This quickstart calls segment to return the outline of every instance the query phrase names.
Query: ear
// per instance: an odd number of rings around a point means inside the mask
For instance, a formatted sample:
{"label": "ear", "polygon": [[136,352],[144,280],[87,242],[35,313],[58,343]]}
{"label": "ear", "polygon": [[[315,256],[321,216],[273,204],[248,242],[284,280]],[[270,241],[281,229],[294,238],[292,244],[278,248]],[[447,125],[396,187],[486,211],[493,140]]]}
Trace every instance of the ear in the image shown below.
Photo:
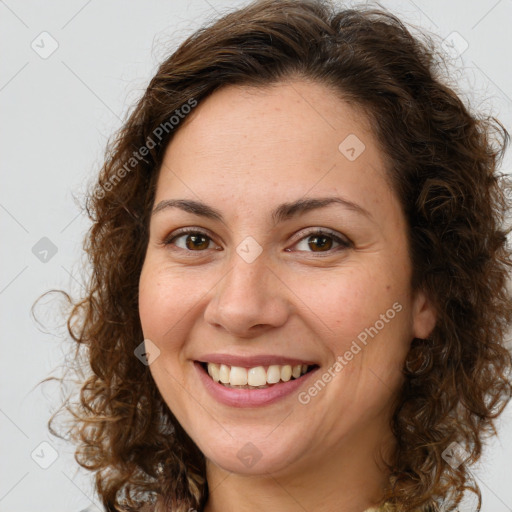
{"label": "ear", "polygon": [[414,295],[412,307],[413,311],[413,335],[415,338],[426,339],[429,337],[436,324],[437,316],[435,309],[431,301],[422,290],[418,290]]}

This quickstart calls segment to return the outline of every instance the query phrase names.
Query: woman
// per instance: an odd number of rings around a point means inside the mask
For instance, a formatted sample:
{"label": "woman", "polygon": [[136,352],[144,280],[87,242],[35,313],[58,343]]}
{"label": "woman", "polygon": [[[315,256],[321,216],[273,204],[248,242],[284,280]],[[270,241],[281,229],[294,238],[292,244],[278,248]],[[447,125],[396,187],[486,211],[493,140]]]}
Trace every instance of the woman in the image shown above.
{"label": "woman", "polygon": [[508,207],[498,167],[509,136],[497,120],[471,115],[457,95],[438,78],[438,58],[430,41],[414,38],[396,17],[376,10],[336,10],[326,2],[305,0],[261,1],[234,12],[192,35],[162,65],[109,150],[96,187],[86,204],[93,223],[85,243],[93,268],[86,296],[70,312],[69,329],[92,369],[76,404],[67,404],[74,415],[78,462],[96,473],[96,487],[107,510],[204,511],[251,510],[365,511],[454,510],[467,488],[481,495],[467,468],[480,458],[482,440],[494,431],[494,421],[510,399],[512,361],[503,341],[512,316],[507,280],[511,259],[503,220]]}

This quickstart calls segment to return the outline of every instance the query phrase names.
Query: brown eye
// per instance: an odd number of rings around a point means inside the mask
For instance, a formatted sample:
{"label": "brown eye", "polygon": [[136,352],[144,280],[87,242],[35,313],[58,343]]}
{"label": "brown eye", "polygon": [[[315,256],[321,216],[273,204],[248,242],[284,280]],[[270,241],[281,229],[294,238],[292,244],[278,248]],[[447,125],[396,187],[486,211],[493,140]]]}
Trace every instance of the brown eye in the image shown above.
{"label": "brown eye", "polygon": [[298,250],[302,252],[327,253],[335,252],[338,249],[350,248],[353,244],[348,240],[328,231],[318,230],[308,234],[301,239],[295,245],[300,248]]}
{"label": "brown eye", "polygon": [[200,231],[186,231],[179,234],[175,235],[171,238],[165,242],[165,245],[174,245],[179,248],[185,250],[197,252],[202,251],[209,248],[209,246],[212,241],[210,237],[206,234]]}
{"label": "brown eye", "polygon": [[[331,249],[333,242],[333,238],[329,236],[321,235],[313,235],[308,238],[308,246],[315,252],[324,252],[324,249],[327,250]],[[320,249],[315,248],[319,247]]]}
{"label": "brown eye", "polygon": [[186,240],[185,244],[188,249],[192,250],[197,249],[201,250],[202,249],[208,248],[209,243],[209,239],[205,236],[201,234],[186,234]]}

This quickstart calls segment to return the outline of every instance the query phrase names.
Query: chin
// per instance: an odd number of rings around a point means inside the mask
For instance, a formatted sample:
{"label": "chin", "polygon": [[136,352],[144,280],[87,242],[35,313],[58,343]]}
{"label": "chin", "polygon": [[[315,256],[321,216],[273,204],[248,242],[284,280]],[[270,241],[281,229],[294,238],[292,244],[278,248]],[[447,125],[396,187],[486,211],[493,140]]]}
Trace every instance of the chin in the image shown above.
{"label": "chin", "polygon": [[291,443],[292,446],[287,446],[282,439],[277,438],[271,439],[267,434],[251,436],[249,430],[245,429],[238,436],[236,431],[231,431],[232,437],[226,434],[223,439],[213,438],[206,438],[196,443],[207,459],[218,467],[230,472],[247,475],[262,475],[270,473],[280,472],[289,467],[290,461],[293,457],[292,450],[297,448],[297,443]]}

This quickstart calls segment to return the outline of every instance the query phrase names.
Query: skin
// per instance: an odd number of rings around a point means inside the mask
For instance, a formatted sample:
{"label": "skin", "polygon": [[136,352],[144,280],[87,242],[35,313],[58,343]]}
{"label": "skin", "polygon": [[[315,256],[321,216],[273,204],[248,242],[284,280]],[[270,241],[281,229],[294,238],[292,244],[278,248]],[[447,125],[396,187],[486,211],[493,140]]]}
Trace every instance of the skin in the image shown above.
{"label": "skin", "polygon": [[[174,208],[163,209],[151,217],[149,242],[140,280],[140,317],[145,338],[157,345],[161,353],[149,366],[155,382],[174,415],[206,457],[210,493],[205,512],[278,510],[286,512],[299,510],[360,512],[378,502],[387,478],[378,460],[379,449],[389,455],[394,445],[388,425],[394,398],[403,381],[400,370],[413,337],[426,338],[435,325],[435,311],[422,291],[413,293],[410,286],[411,266],[407,248],[406,221],[397,198],[386,179],[386,163],[364,115],[321,84],[296,79],[263,88],[229,86],[215,92],[188,115],[167,148],[156,191],[155,206],[167,199],[191,199],[204,202],[222,212],[223,221],[208,219]],[[192,362],[208,352],[242,355],[277,354],[318,362],[320,378],[349,348],[360,333],[377,322],[396,302],[401,308],[319,393],[304,405],[294,393],[272,405],[254,408],[235,408],[212,401],[199,378]],[[338,204],[317,208],[274,225],[270,213],[277,205],[303,198],[340,196],[368,211],[368,216]],[[337,148],[349,134],[355,134],[365,145],[364,151],[352,162]],[[236,253],[237,246],[250,235],[262,248],[261,254],[250,264]],[[198,250],[184,235],[165,246],[176,229],[189,226],[208,234]],[[326,247],[310,236],[316,227],[327,229],[352,243],[345,247],[330,238]],[[246,468],[236,453],[250,441],[262,456],[255,465]]]}

